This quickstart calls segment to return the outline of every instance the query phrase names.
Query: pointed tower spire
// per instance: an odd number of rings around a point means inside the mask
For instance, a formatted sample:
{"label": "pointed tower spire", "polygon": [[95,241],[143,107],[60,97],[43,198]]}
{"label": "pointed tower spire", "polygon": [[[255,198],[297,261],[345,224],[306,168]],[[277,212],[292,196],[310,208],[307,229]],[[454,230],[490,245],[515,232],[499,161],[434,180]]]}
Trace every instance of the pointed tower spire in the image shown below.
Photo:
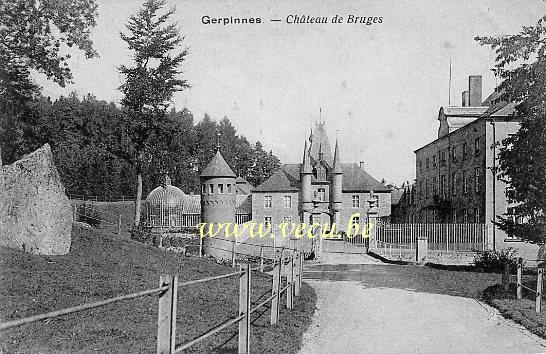
{"label": "pointed tower spire", "polygon": [[305,174],[309,174],[312,173],[312,169],[310,159],[309,149],[307,147],[307,140],[304,145],[304,151],[303,162],[302,166],[301,173]]}
{"label": "pointed tower spire", "polygon": [[333,163],[333,168],[332,173],[337,174],[341,174],[342,172],[342,170],[340,160],[338,142],[336,138],[336,140],[335,149]]}

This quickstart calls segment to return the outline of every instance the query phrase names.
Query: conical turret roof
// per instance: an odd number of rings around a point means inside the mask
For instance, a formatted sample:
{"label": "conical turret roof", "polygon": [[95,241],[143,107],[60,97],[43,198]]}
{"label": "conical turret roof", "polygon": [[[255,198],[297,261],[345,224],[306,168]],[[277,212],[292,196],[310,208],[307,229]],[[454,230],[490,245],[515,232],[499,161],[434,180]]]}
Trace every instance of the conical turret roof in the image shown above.
{"label": "conical turret roof", "polygon": [[235,178],[236,176],[232,169],[229,166],[219,151],[218,150],[209,163],[199,176],[208,178],[213,177],[226,177]]}
{"label": "conical turret roof", "polygon": [[333,163],[333,168],[332,173],[337,174],[341,174],[343,173],[340,161],[338,142],[336,138],[336,142],[335,149]]}
{"label": "conical turret roof", "polygon": [[310,155],[309,151],[307,147],[307,142],[305,142],[304,148],[304,152],[303,163],[301,169],[301,173],[308,174],[312,173],[311,161],[310,160]]}

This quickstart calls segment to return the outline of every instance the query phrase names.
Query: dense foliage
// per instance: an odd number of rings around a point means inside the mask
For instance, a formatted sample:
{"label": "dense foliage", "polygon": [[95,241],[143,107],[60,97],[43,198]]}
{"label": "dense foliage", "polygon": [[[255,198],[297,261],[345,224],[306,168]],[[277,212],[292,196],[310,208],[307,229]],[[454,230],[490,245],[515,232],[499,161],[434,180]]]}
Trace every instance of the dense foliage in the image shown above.
{"label": "dense foliage", "polygon": [[[122,108],[89,95],[80,98],[75,94],[52,101],[40,95],[40,91],[29,75],[31,69],[42,71],[63,86],[72,77],[66,62],[68,55],[56,50],[56,43],[79,46],[88,56],[95,56],[89,37],[89,30],[94,24],[96,6],[92,0],[75,0],[30,2],[14,0],[0,3],[0,32],[6,40],[0,43],[0,55],[6,65],[0,67],[0,143],[3,163],[8,164],[46,143],[51,145],[57,167],[68,195],[96,196],[102,199],[116,199],[122,196],[134,196],[137,167],[142,170],[144,196],[163,181],[165,174],[169,174],[173,183],[187,192],[199,192],[199,173],[206,165],[215,152],[219,133],[222,153],[235,172],[256,185],[268,178],[279,166],[279,160],[270,152],[265,152],[260,142],[252,144],[244,136],[238,135],[227,116],[218,123],[207,115],[196,124],[193,114],[187,109],[178,111],[171,107],[169,92],[176,88],[185,88],[188,84],[176,78],[164,80],[177,71],[174,64],[183,60],[185,49],[177,56],[164,55],[158,60],[158,55],[152,53],[146,67],[142,44],[132,30],[147,23],[150,7],[158,10],[163,2],[148,1],[140,12],[129,20],[130,35],[123,35],[130,48],[135,49],[134,68],[120,67],[127,79],[121,89],[125,94]],[[162,25],[172,10],[156,18],[157,27],[171,47],[178,44],[172,25]],[[30,52],[26,57],[24,48],[30,49],[28,43],[34,40],[37,45],[43,45],[41,64]],[[22,25],[25,21],[34,26],[36,38]],[[58,20],[65,32],[58,32],[50,27]],[[153,51],[165,53],[166,48],[156,43]],[[136,165],[137,152],[141,147],[142,165]],[[168,82],[162,90],[154,90],[159,81]],[[16,41],[20,33],[25,34],[26,43]],[[140,94],[141,87],[154,89]],[[22,46],[8,45],[13,40]],[[141,94],[147,97],[142,101],[138,98]],[[146,84],[142,76],[150,78]]]}
{"label": "dense foliage", "polygon": [[507,248],[500,251],[496,251],[490,250],[482,251],[478,253],[474,260],[474,265],[478,271],[483,272],[498,273],[502,273],[506,264],[509,264],[511,272],[515,272],[517,264],[517,259],[515,250],[511,248]]}
{"label": "dense foliage", "polygon": [[[61,97],[53,102],[43,98],[32,102],[33,126],[26,137],[39,140],[52,146],[56,164],[68,194],[90,196],[115,199],[124,196],[131,196],[134,192],[135,171],[133,167],[123,159],[111,153],[112,145],[117,143],[116,129],[123,121],[123,111],[114,104],[98,100],[90,95],[80,98],[73,94],[68,97]],[[234,171],[256,185],[268,178],[279,166],[279,161],[271,152],[265,152],[260,142],[251,145],[244,136],[238,135],[230,120],[225,117],[218,124],[207,115],[198,123],[194,125],[194,116],[188,109],[180,111],[172,110],[166,114],[173,127],[173,133],[164,141],[159,142],[155,148],[158,153],[152,153],[146,167],[149,172],[144,175],[144,194],[160,184],[164,178],[165,174],[169,174],[173,183],[186,192],[199,192],[199,173],[206,165],[216,150],[219,131],[222,153]]]}
{"label": "dense foliage", "polygon": [[38,71],[62,86],[71,81],[72,75],[67,61],[70,57],[67,48],[76,47],[83,51],[88,58],[96,56],[90,37],[90,30],[94,27],[97,14],[97,6],[94,0],[7,0],[0,2],[0,91],[0,145],[5,162],[11,162],[26,153],[39,147],[43,142],[35,128],[37,117],[31,101],[39,97],[40,88],[31,78],[31,70]]}
{"label": "dense foliage", "polygon": [[515,218],[499,216],[499,226],[510,234],[532,242],[546,242],[546,167],[546,15],[534,26],[524,27],[519,34],[499,37],[479,37],[475,38],[483,45],[490,45],[496,52],[496,66],[500,76],[503,80],[499,88],[502,94],[498,101],[516,102],[516,117],[521,119],[521,128],[517,133],[504,140],[499,153],[500,177],[508,183],[507,198],[516,205]]}

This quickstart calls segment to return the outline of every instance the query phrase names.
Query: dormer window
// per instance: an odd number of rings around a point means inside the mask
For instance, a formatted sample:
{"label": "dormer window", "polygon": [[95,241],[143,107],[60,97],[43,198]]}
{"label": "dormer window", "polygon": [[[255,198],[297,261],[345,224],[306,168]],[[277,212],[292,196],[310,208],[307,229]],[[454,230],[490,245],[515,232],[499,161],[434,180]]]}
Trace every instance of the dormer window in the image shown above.
{"label": "dormer window", "polygon": [[324,167],[320,166],[318,166],[317,169],[317,180],[322,181],[326,180],[326,171]]}

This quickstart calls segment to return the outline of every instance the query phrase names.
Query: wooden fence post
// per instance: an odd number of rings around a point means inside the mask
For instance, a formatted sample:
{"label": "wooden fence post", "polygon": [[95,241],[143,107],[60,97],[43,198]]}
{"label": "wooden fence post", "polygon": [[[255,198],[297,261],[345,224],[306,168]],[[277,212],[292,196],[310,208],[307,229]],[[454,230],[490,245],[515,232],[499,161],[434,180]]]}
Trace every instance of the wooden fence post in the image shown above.
{"label": "wooden fence post", "polygon": [[271,325],[276,325],[278,320],[279,310],[279,294],[281,286],[280,287],[281,281],[280,272],[281,268],[280,265],[280,261],[274,259],[275,262],[273,270],[272,293],[273,297],[271,301],[271,305],[270,322]]}
{"label": "wooden fence post", "polygon": [[250,296],[251,272],[250,263],[244,263],[240,269],[244,271],[239,278],[239,315],[244,315],[243,319],[239,321],[238,342],[238,353],[249,353],[250,335]]}
{"label": "wooden fence post", "polygon": [[520,300],[522,299],[522,279],[523,263],[523,259],[521,258],[519,258],[517,264],[517,299]]}
{"label": "wooden fence post", "polygon": [[537,314],[539,314],[541,310],[542,291],[542,287],[543,275],[544,268],[539,268],[538,271],[537,277],[536,298],[536,304],[535,309]]}
{"label": "wooden fence post", "polygon": [[162,275],[160,277],[160,286],[169,285],[170,288],[159,294],[158,324],[157,339],[157,353],[174,353],[176,336],[176,314],[178,282],[178,276]]}
{"label": "wooden fence post", "polygon": [[263,250],[263,243],[260,248],[260,273],[263,273],[264,271],[264,260],[263,255],[264,257]]}
{"label": "wooden fence post", "polygon": [[300,251],[299,268],[299,286],[301,290],[303,279],[303,274],[304,256],[304,252],[302,251]]}
{"label": "wooden fence post", "polygon": [[200,234],[199,236],[199,257],[203,257],[203,236],[202,238]]}
{"label": "wooden fence post", "polygon": [[292,265],[295,269],[294,286],[294,292],[295,296],[299,296],[300,294],[300,285],[301,287],[300,278],[301,278],[300,267],[301,260],[300,259],[302,254],[300,251],[296,251],[296,262]]}
{"label": "wooden fence post", "polygon": [[293,309],[293,260],[293,256],[292,256],[288,258],[288,265],[287,263],[288,268],[286,271],[287,286],[286,293],[286,308],[290,310]]}
{"label": "wooden fence post", "polygon": [[236,260],[235,251],[235,240],[233,240],[232,245],[231,253],[232,259],[232,268],[235,268],[236,264],[235,258]]}
{"label": "wooden fence post", "polygon": [[118,222],[118,237],[121,237],[121,233],[122,221],[122,217],[123,216],[119,215]]}

